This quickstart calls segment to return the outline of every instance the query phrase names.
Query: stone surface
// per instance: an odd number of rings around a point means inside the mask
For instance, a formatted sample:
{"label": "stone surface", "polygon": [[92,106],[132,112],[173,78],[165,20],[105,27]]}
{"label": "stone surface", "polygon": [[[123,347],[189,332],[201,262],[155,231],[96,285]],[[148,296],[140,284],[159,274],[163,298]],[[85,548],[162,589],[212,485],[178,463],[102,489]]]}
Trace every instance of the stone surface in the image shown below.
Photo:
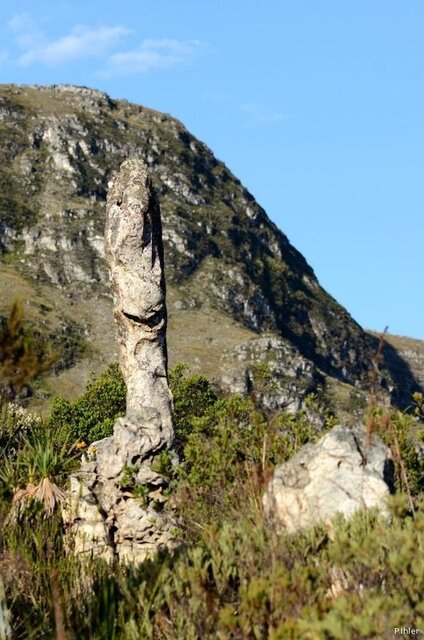
{"label": "stone surface", "polygon": [[386,500],[393,487],[393,463],[390,450],[376,435],[368,442],[367,434],[362,426],[351,428],[336,426],[317,443],[304,446],[294,457],[276,469],[263,497],[264,511],[267,518],[279,532],[285,531],[292,532],[333,518],[338,512],[349,518],[357,509],[377,507],[384,515],[388,515]]}
{"label": "stone surface", "polygon": [[[264,335],[250,340],[242,344],[232,351],[223,354],[222,358],[224,365],[225,373],[222,377],[223,385],[228,392],[243,394],[254,393],[256,400],[264,407],[272,411],[281,410],[294,413],[302,408],[305,398],[316,389],[318,384],[322,379],[311,361],[303,357],[301,353],[285,339],[275,335]],[[269,382],[263,380],[264,372],[261,380],[260,369],[261,365],[269,377]]]}
{"label": "stone surface", "polygon": [[163,251],[159,205],[147,169],[141,160],[133,159],[124,162],[109,191],[105,237],[105,251],[109,266],[115,307],[114,317],[117,325],[120,345],[120,363],[127,386],[127,414],[116,421],[112,436],[91,444],[88,457],[77,474],[72,477],[69,503],[64,515],[75,542],[75,551],[94,555],[111,562],[114,558],[127,562],[140,562],[160,547],[172,545],[174,522],[167,508],[163,491],[167,485],[166,479],[152,469],[158,453],[171,448],[173,439],[172,412],[172,399],[167,380],[166,314]]}
{"label": "stone surface", "polygon": [[[141,408],[152,407],[160,416],[160,425],[155,423],[148,437],[153,441],[146,446],[157,448],[170,443],[173,437],[172,418],[172,401],[167,380],[167,368],[165,282],[161,223],[159,204],[147,168],[141,160],[134,159],[124,162],[117,177],[110,185],[108,196],[105,238],[105,252],[110,271],[110,277],[115,303],[114,319],[117,325],[120,345],[120,364],[127,386],[127,422],[133,417],[137,423],[137,415]],[[128,425],[124,431],[131,430]]]}

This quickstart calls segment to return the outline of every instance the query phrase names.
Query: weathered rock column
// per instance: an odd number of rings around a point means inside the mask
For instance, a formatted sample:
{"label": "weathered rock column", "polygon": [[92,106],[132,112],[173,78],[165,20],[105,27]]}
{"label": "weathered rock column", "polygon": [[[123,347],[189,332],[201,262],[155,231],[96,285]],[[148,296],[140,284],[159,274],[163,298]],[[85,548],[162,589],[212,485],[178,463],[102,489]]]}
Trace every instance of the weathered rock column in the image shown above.
{"label": "weathered rock column", "polygon": [[159,546],[172,545],[174,522],[164,503],[163,491],[167,482],[153,467],[159,453],[170,449],[173,439],[172,412],[172,397],[168,386],[167,367],[165,284],[160,209],[147,168],[141,160],[133,159],[124,162],[109,188],[105,237],[105,247],[115,305],[114,315],[121,349],[120,364],[127,386],[127,408],[125,417],[117,419],[112,436],[93,444],[90,448],[95,459],[85,462],[78,473],[71,478],[71,500],[64,517],[75,536],[76,550],[111,559],[115,557],[121,560],[140,561],[157,550]]}
{"label": "weathered rock column", "polygon": [[147,167],[139,160],[128,160],[122,165],[119,173],[110,186],[107,202],[107,212],[105,238],[105,251],[110,270],[110,277],[115,303],[115,321],[118,327],[121,350],[120,364],[127,386],[127,413],[132,414],[147,406],[153,407],[160,413],[161,419],[163,444],[170,444],[173,438],[172,417],[172,401],[167,380],[167,367],[165,282],[161,220],[159,204],[153,189]]}
{"label": "weathered rock column", "polygon": [[144,446],[150,451],[170,445],[173,438],[172,415],[172,400],[167,381],[167,357],[166,334],[167,315],[165,298],[166,294],[160,209],[156,195],[152,188],[150,175],[142,160],[133,159],[124,162],[117,177],[110,185],[107,201],[107,211],[105,237],[105,252],[110,271],[111,286],[114,294],[115,309],[114,314],[121,349],[120,358],[121,369],[127,386],[127,422],[133,420],[137,425],[140,421],[139,414],[148,408],[160,414],[160,425],[152,433],[145,427],[142,437]]}

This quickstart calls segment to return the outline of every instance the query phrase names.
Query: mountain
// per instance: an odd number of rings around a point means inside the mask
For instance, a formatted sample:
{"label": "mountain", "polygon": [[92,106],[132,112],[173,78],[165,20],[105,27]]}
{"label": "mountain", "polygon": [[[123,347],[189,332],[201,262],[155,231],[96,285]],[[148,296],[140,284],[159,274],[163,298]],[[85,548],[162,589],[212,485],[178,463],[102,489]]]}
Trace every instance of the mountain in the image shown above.
{"label": "mountain", "polygon": [[[355,405],[369,385],[369,374],[377,343],[376,337],[366,333],[320,285],[310,265],[269,218],[245,187],[213,153],[171,116],[121,100],[114,100],[100,91],[67,85],[50,87],[4,85],[0,87],[0,313],[4,314],[16,295],[26,300],[30,320],[56,344],[62,355],[55,372],[37,392],[37,401],[57,392],[70,398],[83,388],[90,370],[99,372],[107,362],[117,358],[107,273],[103,259],[103,228],[108,180],[126,157],[141,156],[150,168],[162,208],[168,292],[170,361],[182,360],[232,390],[255,390],[269,407],[297,408],[307,394],[314,391]],[[386,344],[383,383],[397,403],[407,402],[412,391],[420,387],[404,356],[392,345]],[[273,385],[263,385],[264,371],[272,373]]]}

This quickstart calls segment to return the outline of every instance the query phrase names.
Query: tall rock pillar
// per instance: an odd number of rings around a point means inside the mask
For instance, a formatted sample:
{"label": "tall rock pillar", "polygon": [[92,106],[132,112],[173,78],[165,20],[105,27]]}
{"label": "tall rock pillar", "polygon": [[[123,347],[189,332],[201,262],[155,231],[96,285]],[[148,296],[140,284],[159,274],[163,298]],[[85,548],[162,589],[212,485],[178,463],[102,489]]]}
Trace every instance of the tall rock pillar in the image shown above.
{"label": "tall rock pillar", "polygon": [[92,444],[90,450],[94,459],[86,461],[71,479],[70,503],[64,517],[74,535],[76,550],[111,559],[115,557],[128,561],[141,561],[161,546],[173,544],[173,520],[164,503],[163,491],[167,481],[154,469],[158,454],[170,449],[173,440],[172,399],[167,380],[166,313],[164,268],[160,210],[147,168],[141,160],[131,159],[124,162],[109,187],[105,236],[105,248],[115,305],[114,315],[120,344],[120,364],[127,387],[126,415],[116,421],[112,436]]}
{"label": "tall rock pillar", "polygon": [[[153,439],[151,443],[146,442],[144,446],[151,446],[153,451],[171,444],[173,438],[172,415],[172,400],[167,381],[167,357],[166,334],[167,317],[165,295],[166,294],[160,209],[147,168],[141,160],[133,159],[124,162],[117,176],[110,185],[108,194],[105,239],[105,252],[110,271],[110,278],[115,304],[114,317],[117,325],[120,345],[120,365],[127,387],[127,419],[139,422],[140,413],[150,408],[160,415],[160,427],[151,435]],[[141,437],[146,439],[147,432]]]}

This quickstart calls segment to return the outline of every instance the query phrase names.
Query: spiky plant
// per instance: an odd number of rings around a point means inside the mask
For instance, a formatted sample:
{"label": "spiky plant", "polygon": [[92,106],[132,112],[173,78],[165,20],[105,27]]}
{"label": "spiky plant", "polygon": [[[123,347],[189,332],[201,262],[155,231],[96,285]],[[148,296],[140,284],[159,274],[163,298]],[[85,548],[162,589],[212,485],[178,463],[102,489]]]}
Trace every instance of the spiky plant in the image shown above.
{"label": "spiky plant", "polygon": [[16,464],[19,477],[19,487],[14,488],[13,502],[15,512],[19,512],[26,501],[35,500],[41,503],[47,517],[52,514],[57,504],[63,501],[65,497],[63,487],[66,476],[75,466],[77,455],[75,446],[69,443],[69,439],[51,430],[40,428],[24,439],[24,444],[17,457]]}

